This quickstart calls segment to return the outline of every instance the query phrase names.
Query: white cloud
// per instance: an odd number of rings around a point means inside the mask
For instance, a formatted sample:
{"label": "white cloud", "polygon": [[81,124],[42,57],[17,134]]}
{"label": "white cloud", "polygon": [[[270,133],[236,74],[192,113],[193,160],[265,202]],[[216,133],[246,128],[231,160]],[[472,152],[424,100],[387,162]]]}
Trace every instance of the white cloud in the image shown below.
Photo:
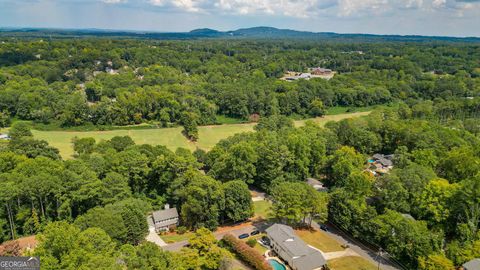
{"label": "white cloud", "polygon": [[361,1],[355,0],[339,0],[338,4],[339,14],[341,16],[345,16],[358,15],[364,12],[375,13],[382,13],[386,11],[390,7],[388,1],[389,0],[365,0]]}
{"label": "white cloud", "polygon": [[149,3],[156,6],[161,6],[165,5],[165,2],[167,1],[163,0],[149,0]]}
{"label": "white cloud", "polygon": [[445,6],[447,2],[446,0],[433,0],[432,5],[435,8],[440,8],[445,7]]}
{"label": "white cloud", "polygon": [[102,2],[109,4],[114,4],[125,3],[128,1],[126,0],[102,0]]}
{"label": "white cloud", "polygon": [[258,14],[281,15],[295,17],[307,17],[312,14],[318,9],[317,4],[323,1],[313,0],[297,0],[299,1],[277,0],[219,0],[213,5],[223,12],[237,14]]}
{"label": "white cloud", "polygon": [[[480,8],[480,2],[473,0],[464,0],[461,2],[458,0],[137,0],[144,1],[155,6],[187,12],[212,14],[255,15],[269,15],[306,18],[318,16],[363,17],[387,14],[397,14],[402,11],[407,10],[419,10],[429,12],[433,12],[445,10],[451,12],[452,15],[465,10],[472,10],[476,8]],[[126,0],[101,0],[110,3],[117,3],[126,2]]]}
{"label": "white cloud", "polygon": [[200,1],[190,0],[175,0],[171,2],[174,6],[180,9],[185,10],[189,12],[198,12],[202,10],[198,7],[196,6],[198,5]]}

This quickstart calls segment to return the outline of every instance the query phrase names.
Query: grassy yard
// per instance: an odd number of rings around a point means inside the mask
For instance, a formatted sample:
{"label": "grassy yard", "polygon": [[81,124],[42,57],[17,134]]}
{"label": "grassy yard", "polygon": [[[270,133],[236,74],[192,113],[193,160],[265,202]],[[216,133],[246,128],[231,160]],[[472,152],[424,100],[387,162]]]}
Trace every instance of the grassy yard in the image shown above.
{"label": "grassy yard", "polygon": [[161,235],[160,237],[167,243],[171,243],[178,242],[186,240],[189,240],[192,235],[193,237],[193,232],[186,232],[188,233],[180,234],[175,234],[177,233],[171,234]]}
{"label": "grassy yard", "polygon": [[271,209],[271,202],[269,201],[263,200],[261,201],[257,201],[253,203],[254,205],[254,206],[255,217],[260,217],[264,219],[267,219],[269,216]]}
{"label": "grassy yard", "polygon": [[216,119],[218,124],[239,124],[247,122],[246,120],[238,119],[239,118],[234,118],[223,115],[217,115]]}
{"label": "grassy yard", "polygon": [[[267,250],[267,248],[266,248],[259,243],[257,242],[253,248],[259,252],[259,253],[263,255]],[[246,242],[250,239],[260,240],[263,236],[266,236],[266,234],[262,234],[264,233],[249,237],[241,240],[244,242]]]}
{"label": "grassy yard", "polygon": [[[181,133],[183,127],[151,129],[123,129],[104,131],[45,131],[33,130],[34,137],[38,139],[46,140],[50,145],[59,149],[63,158],[68,159],[72,157],[73,153],[73,149],[71,143],[72,138],[76,136],[80,138],[87,137],[93,137],[98,141],[102,140],[107,140],[115,136],[123,136],[128,135],[138,144],[164,145],[170,149],[175,150],[179,147],[195,150],[197,147],[208,151],[219,141],[241,132],[252,132],[256,123],[245,123],[243,124],[228,124],[212,126],[205,126],[199,127],[199,140],[195,143],[188,141]],[[348,118],[366,115],[370,112],[358,112],[356,113],[347,113],[330,115],[320,118],[310,119],[322,126],[329,121],[337,121]],[[303,126],[307,120],[294,121],[296,126]],[[230,119],[225,118],[221,121],[228,122],[234,122]]]}
{"label": "grassy yard", "polygon": [[328,261],[328,266],[329,266],[331,270],[376,270],[377,268],[376,266],[365,259],[361,257],[351,256],[347,257],[344,257],[331,260]]}
{"label": "grassy yard", "polygon": [[345,249],[340,246],[342,245],[322,231],[296,230],[296,234],[308,244],[317,248],[325,252],[329,252],[342,251]]}

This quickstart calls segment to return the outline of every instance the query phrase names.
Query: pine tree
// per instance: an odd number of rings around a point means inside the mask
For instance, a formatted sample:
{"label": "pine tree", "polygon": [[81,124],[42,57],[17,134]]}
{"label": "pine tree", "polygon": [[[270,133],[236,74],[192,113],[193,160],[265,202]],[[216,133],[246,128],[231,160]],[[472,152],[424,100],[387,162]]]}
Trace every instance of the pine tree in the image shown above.
{"label": "pine tree", "polygon": [[32,218],[31,216],[32,222],[34,233],[37,233],[41,231],[41,224],[37,213],[35,208],[33,208],[32,211]]}
{"label": "pine tree", "polygon": [[126,236],[126,242],[130,243],[135,245],[141,242],[145,236],[148,229],[148,225],[145,216],[140,209],[136,208],[132,205],[125,205],[123,210],[121,214],[127,231]]}

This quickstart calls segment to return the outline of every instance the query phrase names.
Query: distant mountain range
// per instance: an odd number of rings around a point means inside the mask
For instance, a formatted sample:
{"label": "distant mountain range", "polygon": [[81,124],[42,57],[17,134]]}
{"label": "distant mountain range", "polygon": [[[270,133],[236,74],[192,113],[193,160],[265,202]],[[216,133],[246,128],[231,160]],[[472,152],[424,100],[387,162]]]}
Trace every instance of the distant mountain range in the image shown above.
{"label": "distant mountain range", "polygon": [[480,37],[464,37],[464,38],[439,36],[397,35],[352,34],[342,34],[330,32],[317,32],[299,31],[288,29],[280,29],[272,27],[253,27],[251,28],[245,28],[232,31],[222,31],[206,28],[196,29],[189,32],[159,32],[137,31],[108,30],[100,29],[64,29],[42,28],[0,28],[0,37],[11,36],[32,38],[45,37],[59,38],[76,37],[92,37],[90,36],[103,37],[138,38],[153,39],[180,39],[231,38],[278,39],[307,39],[322,40],[355,41],[369,41],[373,42],[386,41],[419,42],[445,41],[456,42],[480,42]]}

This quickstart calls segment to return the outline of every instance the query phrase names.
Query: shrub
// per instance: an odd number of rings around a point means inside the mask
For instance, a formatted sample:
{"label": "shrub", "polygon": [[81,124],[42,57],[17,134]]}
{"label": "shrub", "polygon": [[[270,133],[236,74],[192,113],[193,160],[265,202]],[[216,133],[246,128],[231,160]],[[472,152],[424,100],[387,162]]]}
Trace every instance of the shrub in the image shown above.
{"label": "shrub", "polygon": [[250,238],[250,239],[246,241],[246,244],[251,247],[253,248],[257,243],[257,240],[253,238]]}
{"label": "shrub", "polygon": [[185,226],[179,226],[177,229],[177,233],[179,234],[183,234],[186,233],[187,229]]}
{"label": "shrub", "polygon": [[249,246],[245,242],[238,240],[234,235],[228,234],[223,237],[223,241],[235,251],[239,256],[242,260],[257,270],[273,270],[272,268],[259,252]]}
{"label": "shrub", "polygon": [[22,252],[18,241],[16,240],[12,240],[14,241],[9,241],[3,244],[3,246],[0,246],[0,256],[20,256]]}

